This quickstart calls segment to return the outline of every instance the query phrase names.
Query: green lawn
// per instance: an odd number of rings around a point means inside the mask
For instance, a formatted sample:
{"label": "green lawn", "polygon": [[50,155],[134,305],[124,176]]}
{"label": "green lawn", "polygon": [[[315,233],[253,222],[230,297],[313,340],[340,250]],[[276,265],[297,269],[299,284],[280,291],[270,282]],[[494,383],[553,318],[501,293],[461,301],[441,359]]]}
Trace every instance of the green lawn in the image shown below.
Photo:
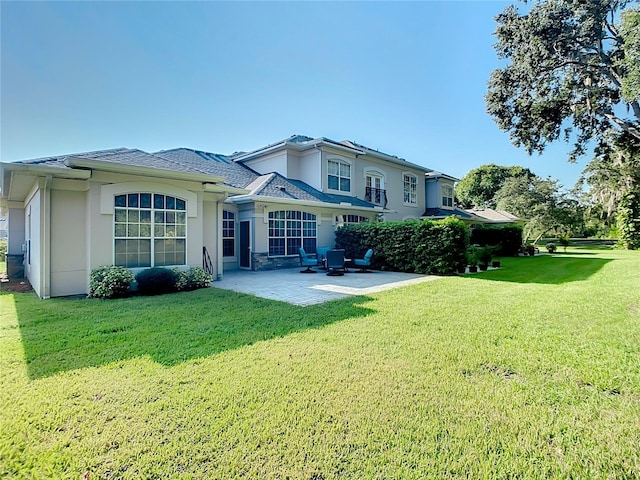
{"label": "green lawn", "polygon": [[640,478],[640,252],[569,249],[569,253],[503,259],[503,269],[461,277],[450,277],[405,288],[308,307],[297,307],[226,291],[209,289],[164,296],[107,301],[68,299],[38,300],[31,294],[0,294],[0,478],[80,478],[88,471],[91,479],[192,478],[328,479],[333,478],[423,479],[466,478],[567,478],[602,479]]}

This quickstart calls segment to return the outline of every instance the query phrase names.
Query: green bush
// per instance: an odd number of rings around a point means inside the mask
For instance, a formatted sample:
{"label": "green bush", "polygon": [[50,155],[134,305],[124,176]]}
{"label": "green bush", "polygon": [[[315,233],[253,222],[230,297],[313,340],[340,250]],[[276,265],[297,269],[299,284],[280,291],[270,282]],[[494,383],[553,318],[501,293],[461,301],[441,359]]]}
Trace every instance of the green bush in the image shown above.
{"label": "green bush", "polygon": [[119,266],[101,266],[91,271],[90,275],[89,296],[96,298],[112,298],[121,297],[127,294],[134,279],[133,273],[127,268]]}
{"label": "green bush", "polygon": [[336,231],[336,248],[344,248],[347,258],[361,258],[370,247],[374,250],[372,267],[376,269],[435,274],[454,274],[460,266],[466,265],[466,252],[469,240],[469,228],[462,222],[454,217],[440,221],[418,220],[399,222],[365,223],[343,226]]}
{"label": "green bush", "polygon": [[0,238],[0,261],[4,261],[6,253],[7,253],[7,239],[5,238]]}
{"label": "green bush", "polygon": [[173,269],[176,275],[176,287],[178,291],[187,291],[201,288],[205,288],[209,286],[212,279],[211,275],[206,272],[205,270],[200,267],[192,267],[188,270]]}
{"label": "green bush", "polygon": [[517,225],[509,225],[497,226],[493,225],[491,226],[477,226],[472,229],[470,243],[482,246],[489,245],[495,245],[499,248],[494,252],[498,256],[517,256],[521,248],[523,240],[522,235],[523,230],[521,226]]}
{"label": "green bush", "polygon": [[174,292],[177,291],[176,283],[177,277],[176,273],[171,269],[160,267],[153,267],[141,271],[136,274],[135,278],[138,284],[138,290],[141,295],[156,295]]}

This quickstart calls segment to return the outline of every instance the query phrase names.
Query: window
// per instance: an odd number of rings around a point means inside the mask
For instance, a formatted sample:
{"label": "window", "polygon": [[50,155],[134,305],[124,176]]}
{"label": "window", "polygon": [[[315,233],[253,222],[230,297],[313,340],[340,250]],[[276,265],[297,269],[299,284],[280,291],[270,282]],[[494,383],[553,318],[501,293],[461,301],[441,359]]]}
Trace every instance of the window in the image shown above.
{"label": "window", "polygon": [[353,224],[369,222],[369,218],[362,216],[347,214],[348,215],[343,215],[336,217],[336,222],[341,225],[348,224]]}
{"label": "window", "polygon": [[307,253],[315,253],[316,249],[316,215],[305,212],[280,210],[269,212],[269,256],[298,255],[300,247],[303,247]]}
{"label": "window", "polygon": [[351,172],[351,167],[348,163],[334,160],[328,160],[328,189],[346,192],[351,192],[350,184]]}
{"label": "window", "polygon": [[365,179],[366,183],[365,192],[365,200],[373,203],[378,205],[382,205],[386,207],[387,201],[386,192],[383,187],[384,183],[383,177],[373,174],[367,173]]}
{"label": "window", "polygon": [[417,205],[417,177],[413,175],[409,174],[403,174],[403,180],[404,204],[411,205]]}
{"label": "window", "polygon": [[186,201],[173,196],[147,193],[132,193],[114,196],[114,229],[115,265],[133,268],[174,265],[184,265],[186,261]]}
{"label": "window", "polygon": [[442,193],[442,203],[443,207],[452,207],[453,205],[453,187],[450,185],[444,184],[446,185],[442,185],[441,189]]}
{"label": "window", "polygon": [[223,224],[222,228],[223,246],[223,257],[231,257],[235,256],[235,213],[225,210],[223,212]]}

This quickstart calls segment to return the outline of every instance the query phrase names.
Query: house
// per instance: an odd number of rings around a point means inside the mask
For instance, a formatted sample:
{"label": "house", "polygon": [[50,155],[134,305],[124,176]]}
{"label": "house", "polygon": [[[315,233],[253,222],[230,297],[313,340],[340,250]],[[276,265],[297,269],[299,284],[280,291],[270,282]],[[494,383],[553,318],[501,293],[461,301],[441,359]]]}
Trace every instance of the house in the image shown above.
{"label": "house", "polygon": [[90,271],[101,265],[120,265],[136,270],[152,266],[185,267],[195,265],[208,265],[215,280],[230,269],[260,270],[298,266],[298,247],[314,252],[318,245],[333,245],[335,229],[340,225],[365,221],[400,220],[423,217],[431,197],[440,199],[435,206],[447,211],[453,208],[445,194],[456,179],[443,174],[430,176],[432,170],[354,142],[295,135],[253,151],[224,155],[183,148],[148,153],[137,149],[121,148],[0,164],[0,204],[3,214],[8,214],[8,269],[22,269],[40,298],[87,293]]}

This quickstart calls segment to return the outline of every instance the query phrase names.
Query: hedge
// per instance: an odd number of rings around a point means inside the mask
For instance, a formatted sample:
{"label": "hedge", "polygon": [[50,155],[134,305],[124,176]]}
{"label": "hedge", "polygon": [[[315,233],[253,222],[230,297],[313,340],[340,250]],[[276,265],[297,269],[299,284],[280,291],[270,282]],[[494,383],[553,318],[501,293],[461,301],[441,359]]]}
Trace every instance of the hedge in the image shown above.
{"label": "hedge", "polygon": [[489,226],[482,226],[474,227],[471,231],[471,244],[483,246],[490,245],[494,245],[498,247],[495,253],[498,256],[517,256],[523,243],[522,237],[523,227],[518,225],[502,225],[500,226],[493,225]]}
{"label": "hedge", "polygon": [[369,248],[375,250],[371,266],[376,269],[444,275],[455,273],[460,266],[466,265],[466,251],[469,244],[469,228],[461,221],[453,217],[437,221],[427,220],[412,220],[400,222],[365,223],[346,225],[336,231],[336,248],[343,248],[347,258],[361,258]]}

